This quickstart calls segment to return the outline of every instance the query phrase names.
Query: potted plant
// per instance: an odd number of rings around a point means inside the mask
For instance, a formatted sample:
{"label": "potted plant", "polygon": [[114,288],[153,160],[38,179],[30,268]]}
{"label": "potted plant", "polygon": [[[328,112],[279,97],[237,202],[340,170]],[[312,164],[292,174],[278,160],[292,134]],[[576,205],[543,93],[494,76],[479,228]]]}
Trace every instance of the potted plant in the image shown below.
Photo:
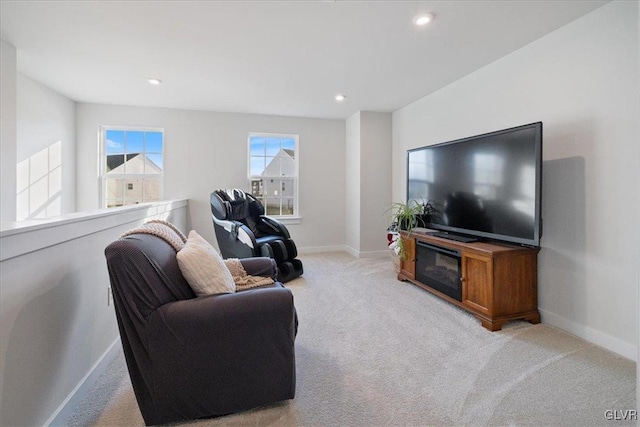
{"label": "potted plant", "polygon": [[399,230],[405,231],[409,234],[417,225],[420,220],[419,216],[423,214],[423,205],[413,200],[406,203],[402,202],[394,202],[389,209],[392,214],[391,220],[392,224],[388,230],[394,234],[389,245],[393,252],[394,260],[397,270],[399,267],[399,260],[406,260],[406,253],[402,239],[398,233]]}
{"label": "potted plant", "polygon": [[392,224],[387,231],[395,235],[390,239],[389,248],[393,250],[394,255],[400,260],[406,260],[406,252],[404,246],[404,242],[397,231],[403,230],[410,234],[414,227],[426,225],[438,213],[432,200],[420,203],[414,200],[407,202],[394,202],[389,209],[392,213]]}
{"label": "potted plant", "polygon": [[423,205],[413,200],[406,203],[402,202],[393,202],[390,208],[392,212],[392,221],[396,223],[399,229],[405,231],[410,232],[414,227],[418,225],[419,217],[423,212]]}

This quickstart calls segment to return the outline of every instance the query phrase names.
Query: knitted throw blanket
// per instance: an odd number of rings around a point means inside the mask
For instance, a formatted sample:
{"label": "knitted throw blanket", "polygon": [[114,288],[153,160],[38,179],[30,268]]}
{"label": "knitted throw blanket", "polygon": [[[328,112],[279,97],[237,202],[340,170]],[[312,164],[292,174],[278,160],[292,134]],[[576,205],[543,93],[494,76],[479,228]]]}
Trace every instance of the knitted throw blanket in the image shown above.
{"label": "knitted throw blanket", "polygon": [[232,258],[224,260],[224,262],[231,274],[236,285],[236,290],[240,291],[257,287],[272,284],[275,282],[271,277],[254,276],[248,275],[241,263],[239,259]]}
{"label": "knitted throw blanket", "polygon": [[[185,245],[187,239],[183,233],[174,225],[167,221],[154,219],[146,222],[141,226],[137,227],[122,234],[121,238],[134,234],[150,234],[163,239],[178,253]],[[236,290],[239,291],[266,285],[273,284],[274,280],[270,277],[254,276],[248,275],[241,263],[238,259],[228,259],[223,262],[229,270],[232,276],[236,286]]]}
{"label": "knitted throw blanket", "polygon": [[184,246],[187,239],[179,229],[169,222],[161,220],[150,220],[140,226],[130,230],[122,234],[121,238],[134,234],[150,234],[155,236],[161,238],[171,245],[176,252],[180,251]]}

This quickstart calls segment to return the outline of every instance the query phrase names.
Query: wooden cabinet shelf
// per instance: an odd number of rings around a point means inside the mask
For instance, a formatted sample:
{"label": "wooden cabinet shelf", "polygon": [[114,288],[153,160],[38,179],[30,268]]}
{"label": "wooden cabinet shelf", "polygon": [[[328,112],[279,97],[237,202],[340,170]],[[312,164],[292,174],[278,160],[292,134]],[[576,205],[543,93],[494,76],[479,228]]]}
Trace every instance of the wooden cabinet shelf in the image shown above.
{"label": "wooden cabinet shelf", "polygon": [[[533,323],[540,323],[540,316],[537,306],[537,260],[538,248],[529,248],[504,244],[479,242],[462,243],[416,232],[409,234],[402,232],[401,237],[405,246],[406,258],[402,260],[398,279],[408,281],[468,311],[478,318],[483,326],[491,331],[500,330],[505,323],[512,320],[523,319]],[[429,278],[416,269],[421,263],[416,261],[420,255],[416,246],[423,242],[433,246],[458,253],[460,260],[459,269],[461,292],[461,300],[451,297],[434,288]]]}

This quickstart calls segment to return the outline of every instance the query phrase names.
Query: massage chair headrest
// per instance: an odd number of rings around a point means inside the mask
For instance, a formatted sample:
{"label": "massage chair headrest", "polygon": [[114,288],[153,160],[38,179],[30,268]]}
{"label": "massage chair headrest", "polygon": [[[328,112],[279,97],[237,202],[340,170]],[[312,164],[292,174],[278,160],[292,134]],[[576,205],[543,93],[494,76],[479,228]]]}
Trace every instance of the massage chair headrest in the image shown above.
{"label": "massage chair headrest", "polygon": [[260,202],[253,195],[246,193],[242,190],[238,189],[223,189],[212,192],[210,200],[212,213],[215,217],[221,220],[231,220],[242,221],[251,216],[258,216],[264,214],[264,208]]}

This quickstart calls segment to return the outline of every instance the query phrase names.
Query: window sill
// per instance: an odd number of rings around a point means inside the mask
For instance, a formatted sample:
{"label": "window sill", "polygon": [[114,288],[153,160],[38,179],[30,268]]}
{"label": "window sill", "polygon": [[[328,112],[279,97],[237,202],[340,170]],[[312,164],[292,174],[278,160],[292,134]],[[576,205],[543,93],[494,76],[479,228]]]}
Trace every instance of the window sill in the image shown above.
{"label": "window sill", "polygon": [[286,225],[290,225],[301,224],[301,222],[302,218],[298,216],[268,216]]}

